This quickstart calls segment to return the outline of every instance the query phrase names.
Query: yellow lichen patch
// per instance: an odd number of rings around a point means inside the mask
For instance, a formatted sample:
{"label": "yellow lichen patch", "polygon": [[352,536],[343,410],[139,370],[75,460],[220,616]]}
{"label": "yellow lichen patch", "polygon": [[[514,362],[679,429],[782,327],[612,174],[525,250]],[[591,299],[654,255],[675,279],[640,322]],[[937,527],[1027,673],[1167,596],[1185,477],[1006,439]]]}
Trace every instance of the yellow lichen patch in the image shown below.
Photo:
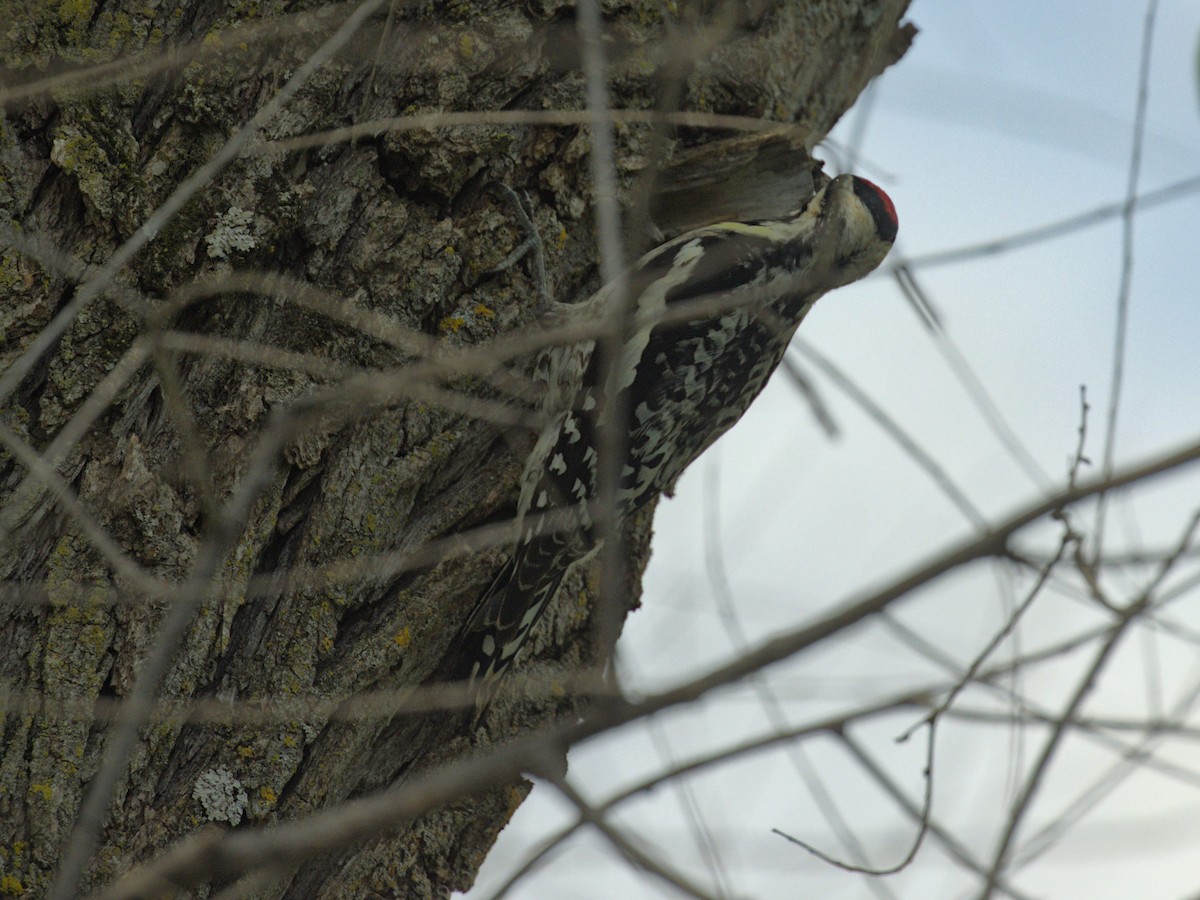
{"label": "yellow lichen patch", "polygon": [[266,803],[274,804],[277,799],[277,794],[270,786],[264,786],[259,789],[259,795]]}
{"label": "yellow lichen patch", "polygon": [[448,334],[457,333],[466,323],[466,319],[460,316],[445,316],[439,323],[439,331],[444,334]]}
{"label": "yellow lichen patch", "polygon": [[[34,273],[29,269],[20,256],[10,251],[0,254],[0,287],[15,290],[25,291],[32,287],[34,283]],[[4,180],[0,179],[0,184]]]}
{"label": "yellow lichen patch", "polygon": [[255,757],[255,750],[251,747],[246,745],[242,745],[237,748],[237,752],[239,756],[245,759],[249,759]]}
{"label": "yellow lichen patch", "polygon": [[56,130],[51,149],[51,161],[61,169],[76,178],[80,189],[102,214],[112,213],[113,188],[111,167],[107,155],[92,136],[72,125],[63,125]]}
{"label": "yellow lichen patch", "polygon": [[474,310],[477,315],[483,318],[490,319],[495,318],[496,314],[494,310],[482,303],[477,303]]}
{"label": "yellow lichen patch", "polygon": [[525,799],[525,792],[514,786],[510,786],[507,793],[508,809],[506,818],[510,817],[517,809]]}
{"label": "yellow lichen patch", "polygon": [[470,59],[474,54],[475,50],[473,38],[468,34],[464,34],[459,37],[458,47],[459,52],[464,59]]}
{"label": "yellow lichen patch", "polygon": [[134,30],[133,21],[127,13],[119,12],[112,17],[111,28],[108,38],[108,45],[110,49],[116,49],[120,47],[133,36]]}
{"label": "yellow lichen patch", "polygon": [[49,783],[35,783],[30,785],[30,793],[41,797],[47,801],[51,801],[53,794],[53,786]]}
{"label": "yellow lichen patch", "polygon": [[57,6],[60,22],[74,33],[82,33],[92,16],[92,0],[60,0]]}
{"label": "yellow lichen patch", "polygon": [[405,626],[393,636],[393,640],[396,645],[402,649],[408,647],[412,639],[410,628]]}
{"label": "yellow lichen patch", "polygon": [[6,875],[0,878],[0,894],[7,896],[21,896],[25,891],[23,884],[17,877],[10,875]]}
{"label": "yellow lichen patch", "polygon": [[429,455],[430,460],[437,462],[448,457],[449,454],[453,447],[455,436],[452,432],[443,431],[431,438],[426,448]]}

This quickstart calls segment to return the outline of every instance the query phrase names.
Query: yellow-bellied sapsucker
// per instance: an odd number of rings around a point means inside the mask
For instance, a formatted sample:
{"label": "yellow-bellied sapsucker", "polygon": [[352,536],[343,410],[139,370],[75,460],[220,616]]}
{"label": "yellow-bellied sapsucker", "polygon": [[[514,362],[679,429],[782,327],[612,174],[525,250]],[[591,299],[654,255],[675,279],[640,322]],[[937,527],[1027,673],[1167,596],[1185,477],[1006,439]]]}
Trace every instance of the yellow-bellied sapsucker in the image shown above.
{"label": "yellow-bellied sapsucker", "polygon": [[[617,493],[617,516],[621,520],[673,485],[684,469],[742,416],[780,362],[794,332],[815,301],[830,290],[862,278],[881,263],[896,237],[898,224],[892,201],[881,189],[864,179],[844,174],[825,184],[799,213],[780,219],[716,224],[684,234],[646,254],[631,271],[626,285],[634,321],[604,385],[595,340],[589,339],[543,351],[536,365],[536,376],[547,384],[543,409],[549,422],[538,438],[523,472],[518,514],[522,529],[510,559],[482,598],[461,633],[455,674],[470,680],[482,707],[554,596],[569,566],[592,553],[598,544],[589,505],[597,490],[597,436],[603,427],[625,428],[625,453]],[[581,304],[559,305],[553,317],[580,323],[603,320],[615,299],[609,284]],[[549,529],[530,520],[531,513],[566,509],[571,527]],[[610,422],[612,409],[623,411],[624,423]]]}

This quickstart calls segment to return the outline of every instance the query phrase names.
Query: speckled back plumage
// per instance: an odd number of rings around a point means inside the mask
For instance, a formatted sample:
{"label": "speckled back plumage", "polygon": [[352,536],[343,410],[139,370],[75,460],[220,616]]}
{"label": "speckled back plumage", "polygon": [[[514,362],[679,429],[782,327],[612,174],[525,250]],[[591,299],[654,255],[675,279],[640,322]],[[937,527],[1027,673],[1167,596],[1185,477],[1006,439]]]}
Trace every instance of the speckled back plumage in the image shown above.
{"label": "speckled back plumage", "polygon": [[[861,278],[881,263],[896,235],[896,215],[886,194],[866,180],[842,176],[828,183],[797,215],[781,220],[719,224],[685,234],[645,255],[631,272],[626,286],[636,313],[631,331],[604,385],[594,339],[549,349],[540,356],[534,371],[547,385],[543,410],[549,419],[524,467],[518,513],[523,528],[510,560],[478,604],[461,635],[459,674],[474,683],[481,709],[556,592],[569,566],[594,552],[598,543],[588,505],[596,493],[597,463],[596,438],[601,428],[621,427],[628,436],[618,495],[618,518],[624,518],[673,485],[685,468],[741,417],[779,363],[794,332],[815,301],[828,290]],[[582,304],[560,308],[555,314],[576,322],[603,322],[613,300],[613,288],[607,285]],[[553,509],[567,512],[569,526],[550,531],[527,517]],[[608,420],[610,409],[624,410],[627,419],[617,424]],[[696,315],[674,319],[692,303]],[[607,402],[622,391],[621,403]]]}

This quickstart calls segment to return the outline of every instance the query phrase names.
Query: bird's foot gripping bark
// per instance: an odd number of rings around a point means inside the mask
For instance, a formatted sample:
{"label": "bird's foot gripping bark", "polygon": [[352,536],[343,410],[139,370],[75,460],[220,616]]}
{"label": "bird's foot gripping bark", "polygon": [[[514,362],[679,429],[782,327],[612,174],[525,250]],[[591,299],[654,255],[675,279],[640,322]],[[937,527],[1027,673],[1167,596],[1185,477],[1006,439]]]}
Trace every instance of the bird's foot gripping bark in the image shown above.
{"label": "bird's foot gripping bark", "polygon": [[496,274],[506,271],[526,256],[532,257],[532,274],[537,292],[539,311],[545,311],[550,303],[547,286],[544,256],[544,246],[537,227],[531,216],[532,204],[527,194],[519,194],[503,182],[491,182],[488,187],[507,200],[513,208],[515,216],[525,234],[525,239],[509,253],[507,257],[487,273]]}

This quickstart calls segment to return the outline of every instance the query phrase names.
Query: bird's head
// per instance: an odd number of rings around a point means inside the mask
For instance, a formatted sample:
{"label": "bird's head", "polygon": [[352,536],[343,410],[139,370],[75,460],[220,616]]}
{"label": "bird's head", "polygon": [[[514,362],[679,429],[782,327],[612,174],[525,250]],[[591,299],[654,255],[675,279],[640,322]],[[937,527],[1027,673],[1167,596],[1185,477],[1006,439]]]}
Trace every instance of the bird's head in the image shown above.
{"label": "bird's head", "polygon": [[844,285],[863,277],[878,266],[888,253],[897,235],[898,221],[894,206],[888,195],[874,183],[856,176],[845,174],[836,177],[812,198],[807,211],[817,215],[821,246],[831,255],[830,288]]}

